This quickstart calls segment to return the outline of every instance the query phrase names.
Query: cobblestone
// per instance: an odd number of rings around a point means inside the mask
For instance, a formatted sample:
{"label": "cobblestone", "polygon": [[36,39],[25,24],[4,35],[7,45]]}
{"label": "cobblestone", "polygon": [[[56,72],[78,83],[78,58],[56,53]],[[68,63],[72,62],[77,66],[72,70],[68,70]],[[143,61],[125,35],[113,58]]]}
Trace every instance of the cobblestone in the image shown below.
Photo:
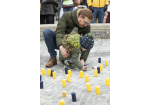
{"label": "cobblestone", "polygon": [[[105,86],[105,78],[110,78],[110,39],[95,39],[95,41],[93,49],[91,50],[87,60],[85,63],[87,66],[87,71],[83,72],[83,78],[80,78],[80,71],[79,69],[73,70],[71,70],[71,81],[70,83],[66,82],[66,87],[62,87],[62,79],[63,79],[67,80],[64,68],[59,62],[54,66],[49,69],[56,71],[56,79],[54,79],[50,76],[44,75],[42,76],[43,86],[44,84],[43,89],[40,89],[40,105],[60,105],[60,100],[63,99],[65,100],[65,105],[110,105],[110,86]],[[47,75],[47,71],[48,69],[49,68],[45,68],[45,65],[49,59],[50,57],[49,52],[48,54],[47,48],[44,42],[40,42],[40,75],[41,73],[41,69],[44,67]],[[98,77],[94,77],[94,69],[92,69],[92,65],[99,66],[100,64],[104,65],[103,66],[103,71],[98,74]],[[77,101],[76,102],[72,102],[72,98],[71,93],[74,92],[75,92]],[[101,95],[96,95],[96,86],[100,86]],[[91,87],[91,92],[87,92],[86,83],[90,83]],[[85,75],[89,75],[89,82],[85,82]],[[62,97],[62,92],[64,91],[68,92],[67,93],[66,97]],[[108,60],[108,66],[105,66],[105,60]],[[101,63],[98,63],[98,58],[101,57]],[[57,51],[57,59],[59,55],[59,50],[55,50]]]}

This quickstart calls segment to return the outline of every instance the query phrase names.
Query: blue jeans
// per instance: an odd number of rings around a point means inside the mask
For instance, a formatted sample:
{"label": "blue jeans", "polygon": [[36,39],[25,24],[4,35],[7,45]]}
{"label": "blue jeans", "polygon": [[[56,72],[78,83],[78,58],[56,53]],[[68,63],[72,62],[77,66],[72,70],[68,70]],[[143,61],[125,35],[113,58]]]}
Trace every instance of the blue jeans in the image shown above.
{"label": "blue jeans", "polygon": [[44,37],[45,43],[48,49],[48,53],[49,52],[51,57],[53,57],[57,55],[57,51],[56,53],[55,49],[58,49],[56,42],[56,35],[51,29],[47,28],[43,31],[43,35]]}
{"label": "blue jeans", "polygon": [[105,15],[104,8],[105,7],[99,8],[93,7],[94,11],[93,14],[94,20],[90,22],[93,23],[94,23],[97,16],[98,16],[98,23],[103,23],[104,15]]}
{"label": "blue jeans", "polygon": [[67,8],[63,8],[63,11],[64,13],[68,11],[73,11],[73,7],[65,7]]}

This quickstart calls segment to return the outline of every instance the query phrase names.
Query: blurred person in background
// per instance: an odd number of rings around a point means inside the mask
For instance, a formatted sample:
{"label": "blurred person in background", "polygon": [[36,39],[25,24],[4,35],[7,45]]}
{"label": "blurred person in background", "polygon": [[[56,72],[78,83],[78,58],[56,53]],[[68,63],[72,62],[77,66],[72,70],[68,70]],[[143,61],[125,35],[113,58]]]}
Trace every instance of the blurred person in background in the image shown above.
{"label": "blurred person in background", "polygon": [[110,0],[109,1],[109,3],[107,11],[108,14],[106,19],[106,23],[110,23]]}
{"label": "blurred person in background", "polygon": [[108,3],[109,5],[109,0],[87,0],[87,2],[89,9],[92,11],[94,18],[93,22],[92,20],[91,23],[95,23],[95,20],[98,15],[98,23],[103,23],[105,12],[107,9]]}
{"label": "blurred person in background", "polygon": [[68,11],[73,11],[74,5],[74,1],[72,0],[62,0],[63,2],[62,6],[63,10],[64,13]]}
{"label": "blurred person in background", "polygon": [[87,1],[88,0],[80,0],[80,4],[76,7],[81,9],[85,8],[88,8]]}
{"label": "blurred person in background", "polygon": [[62,6],[62,0],[58,0],[57,5],[58,3],[58,12],[56,14],[56,20],[57,22],[60,18],[60,13]]}
{"label": "blurred person in background", "polygon": [[54,17],[56,12],[58,12],[57,6],[58,8],[58,4],[56,2],[59,0],[40,0],[41,9],[40,10],[40,24],[54,24]]}

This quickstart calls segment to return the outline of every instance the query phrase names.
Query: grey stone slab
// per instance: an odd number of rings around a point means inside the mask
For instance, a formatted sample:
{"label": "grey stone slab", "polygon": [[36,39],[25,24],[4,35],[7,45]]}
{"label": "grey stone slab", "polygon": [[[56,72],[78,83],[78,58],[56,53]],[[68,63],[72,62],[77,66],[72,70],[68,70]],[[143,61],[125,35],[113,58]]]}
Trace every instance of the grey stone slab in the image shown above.
{"label": "grey stone slab", "polygon": [[[53,78],[46,75],[42,76],[42,79],[44,83],[44,88],[42,89],[40,89],[40,98],[42,98],[43,99],[41,103],[41,104],[48,105],[59,105],[59,101],[62,99],[66,100],[65,101],[65,105],[87,105],[87,104],[91,105],[95,105],[99,103],[101,104],[99,105],[109,105],[110,103],[110,86],[105,86],[105,79],[106,77],[110,78],[110,40],[108,39],[101,40],[95,40],[95,44],[89,55],[89,56],[86,62],[84,63],[87,64],[87,68],[88,67],[86,72],[83,72],[84,76],[83,78],[79,78],[80,72],[80,70],[74,70],[70,73],[72,73],[71,82],[69,83],[66,82],[66,87],[62,87],[62,79],[65,79],[66,81],[66,75],[64,69],[59,63],[51,68],[51,69],[56,71],[56,79],[53,79]],[[50,57],[45,44],[44,42],[40,42],[41,46],[40,52],[41,50],[40,57],[40,61],[43,63],[40,63],[40,74],[43,67],[47,73],[48,68],[45,68],[45,65],[49,58]],[[103,66],[103,71],[97,76],[99,77],[94,77],[94,70],[92,69],[92,65],[99,65],[102,64]],[[77,102],[72,102],[72,98],[71,93],[74,92],[76,93]],[[101,95],[96,95],[96,86],[100,86]],[[86,83],[90,83],[91,85],[91,92],[87,92]],[[85,75],[89,74],[89,82],[85,82]],[[68,92],[67,93],[66,97],[62,97],[62,92],[64,91]],[[109,62],[109,66],[105,66],[105,62],[106,58]],[[98,57],[101,57],[102,61],[101,63],[98,63]],[[59,53],[57,49],[57,57]]]}

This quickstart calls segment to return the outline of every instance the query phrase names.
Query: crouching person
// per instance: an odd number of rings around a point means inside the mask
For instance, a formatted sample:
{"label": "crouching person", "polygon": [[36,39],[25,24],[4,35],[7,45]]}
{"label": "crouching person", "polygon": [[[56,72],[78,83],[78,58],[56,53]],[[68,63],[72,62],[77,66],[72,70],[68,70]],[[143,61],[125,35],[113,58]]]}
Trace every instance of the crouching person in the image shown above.
{"label": "crouching person", "polygon": [[[79,55],[80,54],[83,52],[88,51],[92,49],[94,44],[94,41],[92,33],[89,33],[85,35],[82,38],[81,35],[78,34],[78,29],[76,28],[75,27],[69,35],[65,35],[62,41],[63,47],[67,49],[69,54],[69,56],[65,58],[62,55],[60,50],[59,53],[59,57],[58,61],[63,65],[67,66],[70,69],[74,69],[75,67],[75,66],[79,69],[85,70],[87,69],[85,65],[80,62]],[[65,65],[65,60],[70,60],[66,62],[66,63]],[[87,54],[86,56],[88,56]]]}

